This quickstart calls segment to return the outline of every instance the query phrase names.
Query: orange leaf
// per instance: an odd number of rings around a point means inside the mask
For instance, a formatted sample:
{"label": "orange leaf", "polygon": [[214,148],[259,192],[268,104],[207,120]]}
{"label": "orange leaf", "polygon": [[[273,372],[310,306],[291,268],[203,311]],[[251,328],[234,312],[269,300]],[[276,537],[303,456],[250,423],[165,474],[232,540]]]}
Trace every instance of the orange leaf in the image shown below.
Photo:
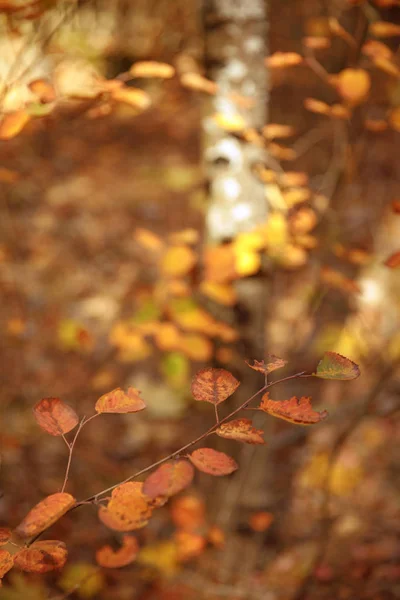
{"label": "orange leaf", "polygon": [[201,535],[185,531],[179,531],[175,533],[174,537],[177,547],[177,554],[179,562],[185,562],[200,555],[206,546],[206,542],[205,538]]}
{"label": "orange leaf", "polygon": [[266,65],[271,68],[284,68],[301,64],[303,61],[303,57],[297,53],[291,52],[275,52],[265,59]]}
{"label": "orange leaf", "polygon": [[284,367],[288,362],[271,354],[267,354],[266,359],[261,361],[253,360],[254,364],[252,366],[249,360],[245,361],[248,366],[253,369],[266,375],[277,369]]}
{"label": "orange leaf", "polygon": [[134,77],[151,78],[157,78],[168,79],[173,77],[175,73],[175,70],[173,66],[166,63],[153,61],[140,61],[133,64],[129,70],[130,74]]}
{"label": "orange leaf", "polygon": [[225,543],[225,535],[222,529],[216,525],[212,525],[209,529],[207,533],[207,538],[210,543],[211,544],[216,547],[220,549],[224,547]]}
{"label": "orange leaf", "polygon": [[303,207],[298,210],[292,214],[289,220],[289,225],[291,233],[294,235],[309,233],[317,224],[318,220],[315,212],[311,208],[307,207]]}
{"label": "orange leaf", "polygon": [[376,37],[385,38],[392,37],[396,37],[400,35],[400,26],[394,23],[382,21],[376,21],[370,25],[369,29],[371,34]]}
{"label": "orange leaf", "polygon": [[397,252],[393,254],[385,260],[384,264],[388,267],[393,269],[395,268],[399,268],[400,266],[400,251],[397,251]]}
{"label": "orange leaf", "polygon": [[35,418],[40,427],[52,436],[60,436],[67,433],[77,426],[79,419],[74,409],[58,398],[45,398],[40,401],[34,406],[33,410]]}
{"label": "orange leaf", "polygon": [[6,527],[0,527],[0,546],[7,544],[11,536],[11,532],[12,533],[10,529]]}
{"label": "orange leaf", "polygon": [[328,415],[327,411],[318,412],[313,410],[310,397],[302,397],[299,399],[295,396],[288,400],[280,401],[270,400],[268,391],[263,397],[259,408],[263,411],[274,416],[299,425],[311,425],[319,422],[325,419]]}
{"label": "orange leaf", "polygon": [[184,495],[173,500],[171,508],[171,519],[177,528],[187,531],[195,531],[203,527],[205,522],[205,506],[203,501],[196,496],[190,495]]}
{"label": "orange leaf", "polygon": [[136,389],[130,386],[125,393],[121,388],[117,388],[110,392],[100,397],[96,402],[95,409],[98,413],[117,413],[121,414],[139,412],[147,407],[139,395],[141,393]]}
{"label": "orange leaf", "polygon": [[262,132],[265,138],[271,140],[277,138],[285,138],[293,136],[296,132],[295,128],[291,126],[287,125],[277,124],[271,123],[263,127]]}
{"label": "orange leaf", "polygon": [[362,47],[362,53],[371,58],[379,58],[390,59],[393,55],[393,53],[388,46],[379,41],[369,39]]}
{"label": "orange leaf", "polygon": [[143,484],[139,482],[128,482],[120,485],[112,491],[112,495],[107,507],[100,507],[98,515],[101,521],[108,527],[117,531],[130,531],[142,528],[146,525],[152,513],[152,508],[149,503],[149,499],[142,493]]}
{"label": "orange leaf", "polygon": [[143,493],[150,498],[153,499],[159,496],[163,496],[170,497],[178,493],[188,486],[192,481],[194,474],[194,470],[191,464],[185,460],[177,460],[172,462],[162,465],[145,480],[143,487]]}
{"label": "orange leaf", "polygon": [[135,229],[134,237],[135,241],[145,249],[154,252],[161,252],[164,245],[161,239],[157,235],[150,231],[146,229],[142,228]]}
{"label": "orange leaf", "polygon": [[320,378],[338,380],[351,380],[357,378],[360,374],[360,370],[357,364],[345,357],[335,352],[327,351],[317,365],[317,369],[314,375]]}
{"label": "orange leaf", "polygon": [[162,258],[160,266],[162,274],[168,277],[182,277],[188,274],[192,269],[196,263],[197,257],[193,250],[185,246],[172,246],[166,250]]}
{"label": "orange leaf", "polygon": [[36,542],[29,547],[21,550],[14,556],[14,565],[23,571],[37,573],[46,573],[53,570],[60,569],[64,566],[67,559],[67,550],[65,545],[62,541],[47,540]]}
{"label": "orange leaf", "polygon": [[193,378],[191,388],[195,400],[209,402],[216,405],[224,401],[233,394],[240,384],[240,383],[228,370],[213,368],[206,368],[196,373],[196,374]]}
{"label": "orange leaf", "polygon": [[199,334],[194,333],[192,334],[186,334],[181,337],[180,348],[182,352],[188,356],[191,360],[198,361],[208,361],[212,358],[213,350],[213,346],[211,341],[205,337]]}
{"label": "orange leaf", "polygon": [[67,493],[56,493],[46,497],[30,510],[30,511],[16,529],[16,533],[24,537],[28,537],[35,536],[43,531],[58,520],[63,515],[75,504],[75,498],[71,495]]}
{"label": "orange leaf", "polygon": [[128,104],[133,107],[139,109],[144,110],[148,108],[151,104],[151,100],[149,96],[146,92],[142,90],[137,88],[127,87],[119,88],[111,91],[112,98],[118,102],[122,102]]}
{"label": "orange leaf", "polygon": [[23,110],[17,110],[19,111],[10,112],[5,115],[0,123],[0,139],[6,140],[14,137],[20,133],[30,119],[30,115]]}
{"label": "orange leaf", "polygon": [[274,517],[271,513],[263,511],[253,513],[249,519],[249,525],[253,531],[259,532],[263,532],[267,530],[270,526],[274,519]]}
{"label": "orange leaf", "polygon": [[245,418],[241,418],[222,424],[215,432],[221,437],[251,444],[265,444],[263,437],[264,433],[262,430],[258,430],[252,426],[252,421]]}
{"label": "orange leaf", "polygon": [[217,84],[214,82],[204,77],[197,73],[186,73],[181,76],[181,84],[185,87],[198,91],[201,91],[212,95],[216,94],[217,90]]}
{"label": "orange leaf", "polygon": [[56,94],[54,89],[50,82],[44,79],[37,79],[30,82],[28,86],[32,93],[36,95],[40,101],[45,104],[53,102],[56,98]]}
{"label": "orange leaf", "polygon": [[225,306],[232,306],[236,303],[237,299],[237,295],[235,290],[233,286],[229,283],[221,283],[210,281],[203,281],[200,285],[199,290],[201,293],[210,298],[214,301]]}
{"label": "orange leaf", "polygon": [[309,97],[305,99],[303,103],[305,108],[311,112],[318,114],[323,114],[327,115],[330,114],[330,106],[326,103],[317,99]]}
{"label": "orange leaf", "polygon": [[331,45],[331,40],[327,37],[307,36],[301,39],[304,46],[313,50],[328,49]]}
{"label": "orange leaf", "polygon": [[188,456],[189,459],[197,469],[205,473],[216,476],[220,476],[227,475],[237,470],[238,466],[234,459],[222,452],[217,451],[211,448],[201,448],[196,450]]}
{"label": "orange leaf", "polygon": [[396,200],[398,199],[394,200],[393,200],[391,205],[392,207],[393,212],[397,214],[400,214],[400,200]]}
{"label": "orange leaf", "polygon": [[96,561],[100,566],[108,568],[116,568],[123,567],[133,562],[138,554],[139,546],[136,538],[125,534],[122,539],[122,546],[116,552],[107,544],[96,551]]}
{"label": "orange leaf", "polygon": [[351,104],[354,105],[360,104],[366,97],[370,89],[371,83],[369,74],[364,69],[357,69],[347,68],[342,71],[334,78],[334,82],[338,91],[345,100]]}
{"label": "orange leaf", "polygon": [[14,561],[13,557],[11,555],[8,551],[1,549],[0,550],[0,579],[13,567]]}

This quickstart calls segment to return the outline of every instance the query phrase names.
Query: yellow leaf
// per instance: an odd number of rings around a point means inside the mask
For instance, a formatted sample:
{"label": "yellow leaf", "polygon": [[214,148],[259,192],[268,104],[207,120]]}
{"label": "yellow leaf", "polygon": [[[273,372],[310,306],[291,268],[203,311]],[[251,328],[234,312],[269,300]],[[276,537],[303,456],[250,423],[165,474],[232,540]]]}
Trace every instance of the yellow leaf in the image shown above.
{"label": "yellow leaf", "polygon": [[185,246],[173,246],[168,248],[162,257],[160,266],[162,274],[168,277],[181,277],[187,275],[193,268],[197,261],[197,256],[191,249]]}
{"label": "yellow leaf", "polygon": [[364,69],[359,69],[347,68],[340,72],[335,78],[335,84],[338,91],[344,99],[352,105],[356,105],[362,103],[368,94],[370,89],[371,83],[369,74]]}
{"label": "yellow leaf", "polygon": [[237,300],[237,296],[235,290],[231,284],[225,283],[220,283],[209,281],[203,281],[199,287],[199,291],[216,302],[225,306],[233,306]]}

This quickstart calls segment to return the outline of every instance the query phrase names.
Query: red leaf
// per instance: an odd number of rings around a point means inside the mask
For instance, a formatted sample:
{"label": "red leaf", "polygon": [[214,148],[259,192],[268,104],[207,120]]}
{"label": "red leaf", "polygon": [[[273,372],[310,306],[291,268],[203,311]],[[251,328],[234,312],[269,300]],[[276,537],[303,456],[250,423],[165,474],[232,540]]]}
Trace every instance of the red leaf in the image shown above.
{"label": "red leaf", "polygon": [[59,541],[48,540],[36,542],[29,547],[21,550],[14,556],[14,562],[15,566],[27,572],[44,573],[57,569],[61,569],[65,564],[67,557],[67,552],[65,544]]}
{"label": "red leaf", "polygon": [[258,430],[252,426],[252,421],[245,418],[241,418],[222,424],[215,432],[221,437],[251,444],[265,444],[263,437],[264,433],[262,430]]}
{"label": "red leaf", "polygon": [[143,486],[143,491],[145,495],[152,499],[161,496],[169,497],[178,493],[188,486],[192,481],[194,474],[194,470],[191,464],[185,460],[179,460],[162,465],[147,478]]}
{"label": "red leaf", "polygon": [[37,403],[33,409],[34,415],[39,426],[52,436],[60,436],[67,433],[77,426],[79,419],[74,409],[58,398],[44,398]]}
{"label": "red leaf", "polygon": [[35,536],[43,531],[58,520],[63,515],[75,504],[75,498],[67,493],[56,493],[47,497],[33,507],[16,529],[16,531],[20,536],[25,537]]}
{"label": "red leaf", "polygon": [[1,549],[0,550],[0,579],[13,567],[14,561],[13,557],[11,555],[8,551]]}
{"label": "red leaf", "polygon": [[96,561],[100,566],[108,568],[116,568],[123,567],[133,562],[136,558],[139,548],[136,538],[128,535],[124,535],[122,541],[122,547],[115,551],[108,545],[101,547],[96,553]]}
{"label": "red leaf", "polygon": [[237,470],[238,466],[234,459],[222,452],[220,452],[210,448],[201,448],[192,453],[188,457],[195,467],[201,471],[212,475],[219,476],[227,475]]}
{"label": "red leaf", "polygon": [[222,402],[232,395],[241,383],[229,372],[223,369],[211,368],[207,368],[200,371],[193,377],[191,389],[195,400],[209,402],[216,405]]}
{"label": "red leaf", "polygon": [[132,413],[140,411],[146,408],[146,405],[140,397],[140,392],[133,387],[129,387],[126,393],[120,388],[118,388],[100,397],[96,402],[95,409],[98,413]]}
{"label": "red leaf", "polygon": [[259,408],[265,412],[274,416],[288,421],[292,423],[303,425],[309,425],[317,423],[325,419],[328,415],[327,411],[317,412],[312,409],[311,400],[309,397],[302,397],[299,399],[296,397],[292,397],[291,399],[282,401],[277,401],[269,399],[269,394],[267,393],[262,397],[262,402]]}

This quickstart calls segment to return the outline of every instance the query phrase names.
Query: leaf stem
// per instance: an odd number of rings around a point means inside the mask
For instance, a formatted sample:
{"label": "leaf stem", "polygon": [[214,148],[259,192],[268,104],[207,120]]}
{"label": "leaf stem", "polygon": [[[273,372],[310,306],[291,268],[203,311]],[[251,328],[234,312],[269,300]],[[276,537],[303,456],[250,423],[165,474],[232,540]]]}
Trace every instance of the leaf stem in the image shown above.
{"label": "leaf stem", "polygon": [[68,442],[64,434],[62,436],[69,450],[68,460],[67,463],[66,470],[62,487],[61,492],[62,494],[66,487],[68,480],[72,459],[73,451],[79,434],[84,426],[95,417],[99,416],[100,413],[96,413],[87,419],[85,415],[81,420],[77,430],[71,442]]}

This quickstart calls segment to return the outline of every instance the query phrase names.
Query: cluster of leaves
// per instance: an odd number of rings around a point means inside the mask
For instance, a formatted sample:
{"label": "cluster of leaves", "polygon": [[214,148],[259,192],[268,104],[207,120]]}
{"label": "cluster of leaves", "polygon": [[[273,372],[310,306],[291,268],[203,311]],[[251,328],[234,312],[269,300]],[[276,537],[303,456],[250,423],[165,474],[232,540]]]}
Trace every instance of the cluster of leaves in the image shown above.
{"label": "cluster of leaves", "polygon": [[[62,541],[52,540],[38,541],[38,537],[73,508],[90,503],[98,505],[98,516],[101,522],[112,530],[126,534],[146,526],[154,511],[191,484],[196,470],[215,476],[229,475],[239,467],[234,459],[225,453],[209,447],[201,447],[189,452],[190,448],[214,434],[224,438],[248,444],[264,445],[264,432],[255,428],[249,418],[232,418],[247,408],[251,401],[264,392],[261,402],[256,409],[298,425],[312,425],[326,419],[327,411],[314,411],[309,396],[280,401],[271,400],[267,391],[271,386],[283,381],[300,377],[315,377],[334,380],[350,380],[359,376],[359,367],[350,360],[333,352],[327,352],[318,364],[315,373],[299,373],[268,383],[267,375],[287,364],[283,360],[271,355],[264,361],[248,362],[248,366],[264,375],[265,383],[255,395],[245,401],[223,418],[219,414],[219,408],[239,387],[239,382],[228,370],[213,368],[202,369],[193,377],[192,392],[195,401],[213,404],[215,411],[215,423],[204,433],[176,451],[123,481],[82,501],[77,501],[71,494],[64,491],[67,484],[73,449],[79,433],[85,424],[99,415],[113,413],[123,414],[139,412],[147,408],[137,389],[131,387],[125,392],[118,388],[100,397],[95,404],[95,413],[90,417],[80,419],[73,408],[58,398],[45,398],[38,402],[33,409],[36,420],[40,427],[51,435],[63,438],[70,451],[62,490],[46,497],[34,506],[14,530],[4,528],[0,529],[0,543],[7,548],[0,550],[0,577],[14,566],[26,572],[43,573],[62,568],[67,560],[67,549]],[[137,556],[139,548],[137,540],[129,535],[123,535],[120,550],[114,551],[108,546],[101,547],[96,554],[97,563],[103,567],[116,568],[132,563]],[[205,540],[194,534],[180,532],[181,553],[186,557],[197,553],[203,546]],[[259,515],[254,525],[257,530],[267,527],[265,517]],[[132,480],[151,471],[143,483]],[[73,439],[69,442],[65,436],[76,429]]]}

